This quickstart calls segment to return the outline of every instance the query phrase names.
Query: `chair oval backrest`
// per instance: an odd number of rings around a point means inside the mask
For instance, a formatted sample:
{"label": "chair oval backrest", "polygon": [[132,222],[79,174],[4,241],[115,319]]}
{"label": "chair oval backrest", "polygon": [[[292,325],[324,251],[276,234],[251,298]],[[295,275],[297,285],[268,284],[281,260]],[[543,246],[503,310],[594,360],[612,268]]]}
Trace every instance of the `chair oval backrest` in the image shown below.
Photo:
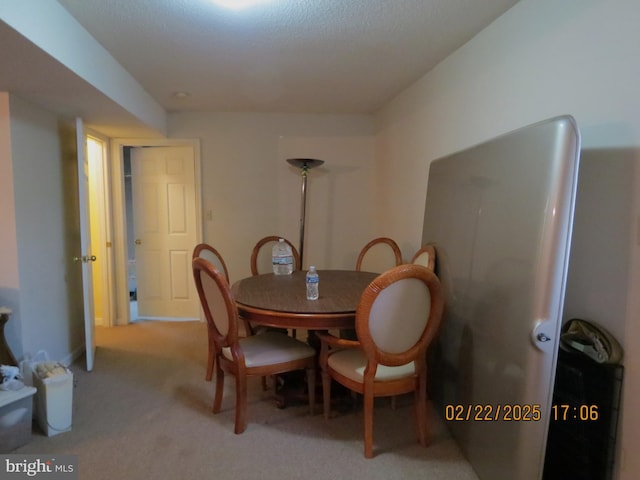
{"label": "chair oval backrest", "polygon": [[357,335],[368,358],[381,364],[393,366],[406,364],[413,360],[427,348],[435,336],[441,320],[443,307],[443,297],[440,283],[436,275],[426,267],[412,264],[406,264],[393,268],[378,276],[367,288],[363,294],[356,313],[356,327]]}
{"label": "chair oval backrest", "polygon": [[384,237],[380,237],[371,241],[363,247],[357,259],[356,266],[356,271],[367,271],[377,273],[381,273],[402,263],[402,257],[401,252],[396,242],[390,238]]}
{"label": "chair oval backrest", "polygon": [[253,249],[251,257],[251,269],[252,275],[264,274],[273,272],[272,259],[272,249],[274,245],[281,237],[291,247],[294,259],[294,270],[299,270],[301,269],[299,253],[295,247],[290,241],[283,237],[275,236],[266,236],[257,242]]}
{"label": "chair oval backrest", "polygon": [[435,263],[436,253],[434,245],[424,245],[418,250],[410,262],[413,264],[423,265],[433,271],[435,270]]}
{"label": "chair oval backrest", "polygon": [[238,339],[238,315],[236,305],[228,283],[220,271],[214,268],[212,264],[203,258],[200,257],[193,259],[193,270],[194,278],[203,311],[208,324],[213,328],[215,340],[219,347],[224,347],[236,343]]}
{"label": "chair oval backrest", "polygon": [[206,243],[201,243],[195,247],[193,252],[192,259],[199,258],[197,257],[203,258],[208,261],[219,271],[224,275],[225,279],[229,282],[229,276],[227,268],[225,263],[222,257],[218,251],[212,246]]}

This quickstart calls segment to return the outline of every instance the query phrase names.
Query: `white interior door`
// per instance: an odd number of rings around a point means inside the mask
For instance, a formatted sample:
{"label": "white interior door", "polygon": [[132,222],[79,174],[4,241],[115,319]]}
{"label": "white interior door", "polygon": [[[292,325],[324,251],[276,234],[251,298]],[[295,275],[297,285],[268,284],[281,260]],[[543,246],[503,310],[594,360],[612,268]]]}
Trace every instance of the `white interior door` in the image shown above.
{"label": "white interior door", "polygon": [[76,138],[78,173],[78,192],[80,215],[80,225],[81,251],[75,259],[82,263],[83,293],[85,334],[86,367],[89,372],[93,369],[95,353],[95,319],[93,298],[92,273],[92,264],[96,257],[92,254],[91,247],[89,197],[89,166],[86,151],[86,139],[82,119],[76,117]]}
{"label": "white interior door", "polygon": [[190,146],[169,146],[165,147],[132,148],[131,155],[133,207],[138,313],[139,318],[158,319],[174,318],[195,320],[199,318],[199,308],[195,289],[192,278],[191,257],[197,238],[196,213],[195,164],[194,149]]}

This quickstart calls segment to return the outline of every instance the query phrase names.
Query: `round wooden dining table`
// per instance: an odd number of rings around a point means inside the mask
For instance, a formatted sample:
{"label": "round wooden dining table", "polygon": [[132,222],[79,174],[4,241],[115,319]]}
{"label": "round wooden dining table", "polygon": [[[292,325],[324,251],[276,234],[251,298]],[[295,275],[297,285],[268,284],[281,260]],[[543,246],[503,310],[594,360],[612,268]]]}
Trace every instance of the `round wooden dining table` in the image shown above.
{"label": "round wooden dining table", "polygon": [[355,314],[361,295],[370,282],[377,277],[378,273],[346,270],[319,270],[319,298],[315,300],[306,300],[306,271],[295,271],[289,275],[262,274],[242,279],[231,285],[240,315],[253,324],[282,328],[315,330],[346,329],[355,328]]}
{"label": "round wooden dining table", "polygon": [[[232,284],[232,292],[236,301],[239,314],[253,325],[290,329],[306,329],[308,333],[307,342],[315,348],[319,350],[319,343],[314,331],[337,329],[353,329],[355,325],[355,314],[361,295],[371,281],[377,277],[378,273],[344,270],[319,270],[319,298],[315,300],[306,300],[306,271],[295,271],[289,275],[262,274],[242,279]],[[299,372],[279,376],[281,380],[277,385],[275,395],[278,407],[283,408],[290,403],[307,403],[307,391],[303,377],[298,377]],[[320,387],[319,381],[315,388]]]}

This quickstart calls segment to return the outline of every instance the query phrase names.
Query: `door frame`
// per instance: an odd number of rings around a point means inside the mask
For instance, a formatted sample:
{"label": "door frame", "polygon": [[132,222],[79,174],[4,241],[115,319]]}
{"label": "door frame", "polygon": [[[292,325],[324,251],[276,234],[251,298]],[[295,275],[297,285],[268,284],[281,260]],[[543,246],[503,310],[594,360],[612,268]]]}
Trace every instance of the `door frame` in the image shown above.
{"label": "door frame", "polygon": [[112,215],[113,235],[114,275],[112,284],[115,283],[116,299],[116,313],[114,325],[126,325],[130,323],[129,294],[127,274],[127,239],[126,216],[126,205],[124,181],[124,147],[164,147],[187,146],[192,147],[194,156],[194,169],[196,225],[196,238],[198,243],[202,241],[202,210],[200,141],[196,139],[135,139],[117,138],[111,140],[111,164],[112,168],[111,187],[113,206]]}

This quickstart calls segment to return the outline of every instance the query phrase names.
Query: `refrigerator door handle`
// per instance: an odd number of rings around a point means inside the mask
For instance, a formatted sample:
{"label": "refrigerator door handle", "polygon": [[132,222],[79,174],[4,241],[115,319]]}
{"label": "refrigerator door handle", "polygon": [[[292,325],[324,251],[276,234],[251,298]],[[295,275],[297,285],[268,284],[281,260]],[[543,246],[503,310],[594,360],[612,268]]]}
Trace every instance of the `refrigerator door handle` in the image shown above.
{"label": "refrigerator door handle", "polygon": [[543,321],[537,321],[535,326],[532,331],[531,339],[534,346],[539,350],[545,353],[550,353],[550,350],[554,344],[553,339],[548,332],[550,326],[549,322]]}

